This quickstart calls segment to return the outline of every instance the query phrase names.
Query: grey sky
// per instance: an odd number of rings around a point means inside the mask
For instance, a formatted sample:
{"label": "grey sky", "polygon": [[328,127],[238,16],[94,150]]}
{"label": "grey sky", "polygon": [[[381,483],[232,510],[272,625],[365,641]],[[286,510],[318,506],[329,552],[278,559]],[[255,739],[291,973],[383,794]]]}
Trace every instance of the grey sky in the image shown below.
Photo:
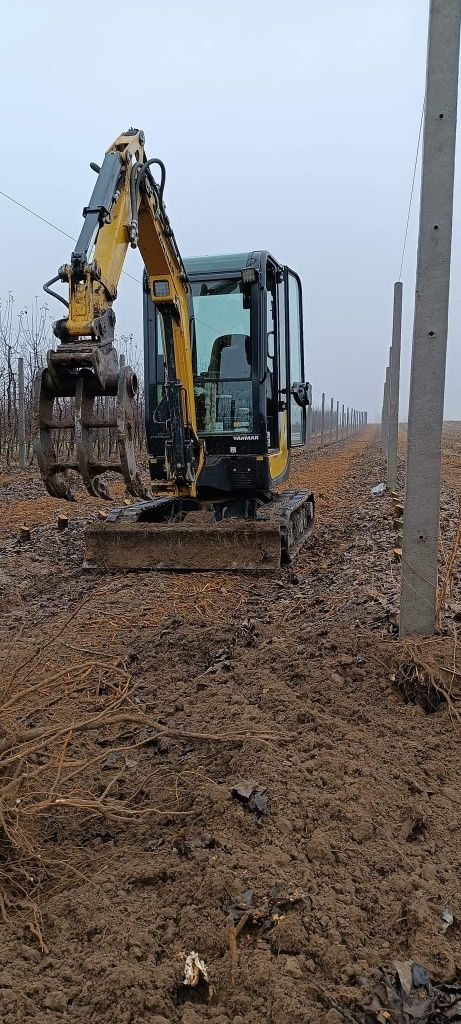
{"label": "grey sky", "polygon": [[[184,256],[263,247],[300,272],[303,284],[308,376],[317,390],[376,414],[380,401],[391,327],[393,283],[398,272],[424,87],[428,0],[234,0],[226,5],[210,0],[81,0],[77,6],[48,0],[18,0],[3,7],[1,90],[4,148],[0,188],[77,236],[83,207],[95,182],[88,161],[101,161],[105,148],[130,124],[145,130],[149,156],[160,155],[167,164],[166,206]],[[41,294],[41,286],[70,255],[71,243],[0,197],[2,219],[1,296],[13,291],[19,307]],[[458,185],[456,189],[446,416],[460,419],[461,356],[459,351],[461,234]],[[405,417],[412,320],[419,185],[418,177],[404,269],[404,377],[401,412]],[[141,297],[138,285],[124,277],[116,307],[118,331],[141,339]],[[140,255],[129,253],[125,269],[141,278]],[[52,315],[61,315],[62,307],[52,304]]]}

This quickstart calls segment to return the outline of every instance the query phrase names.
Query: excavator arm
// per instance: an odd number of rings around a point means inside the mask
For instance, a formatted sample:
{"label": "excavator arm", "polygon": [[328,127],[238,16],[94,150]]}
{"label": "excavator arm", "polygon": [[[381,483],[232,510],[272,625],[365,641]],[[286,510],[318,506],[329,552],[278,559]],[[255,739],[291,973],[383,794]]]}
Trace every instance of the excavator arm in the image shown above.
{"label": "excavator arm", "polygon": [[[111,497],[102,476],[107,470],[122,473],[129,493],[142,498],[149,496],[137,469],[134,448],[134,401],[138,385],[131,367],[120,367],[114,344],[115,317],[113,307],[128,247],[139,247],[146,271],[148,292],[159,313],[163,327],[168,436],[165,453],[166,476],[165,492],[174,496],[195,497],[197,478],[204,462],[204,450],[197,434],[192,362],[190,290],[184,266],[164,206],[165,167],[160,160],[146,160],[143,132],[132,129],[117,138],[107,151],[102,166],[91,165],[98,175],[90,201],[83,211],[84,223],[69,264],[61,267],[56,277],[44,284],[45,291],[66,305],[68,314],[52,326],[60,345],[47,354],[47,365],[36,378],[34,402],[34,448],[41,473],[49,493],[62,498],[73,498],[67,470],[78,470],[89,492],[100,497]],[[95,437],[98,430],[116,429],[119,462],[104,462],[96,457]],[[57,458],[52,431],[74,426],[76,460],[65,464]],[[115,399],[113,417],[95,416],[99,398]],[[61,399],[74,399],[73,418],[55,417]],[[50,288],[59,280],[68,286],[68,299]],[[157,164],[162,175],[158,185],[150,167]]]}

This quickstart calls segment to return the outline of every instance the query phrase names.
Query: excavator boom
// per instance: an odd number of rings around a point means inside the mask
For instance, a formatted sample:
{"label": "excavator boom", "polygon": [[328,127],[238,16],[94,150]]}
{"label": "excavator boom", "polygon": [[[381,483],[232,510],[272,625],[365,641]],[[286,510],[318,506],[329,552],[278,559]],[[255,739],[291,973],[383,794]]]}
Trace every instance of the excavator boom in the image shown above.
{"label": "excavator boom", "polygon": [[[34,449],[48,493],[61,498],[73,498],[68,470],[79,471],[89,492],[104,499],[111,496],[102,477],[107,470],[122,473],[129,493],[140,498],[150,496],[150,490],[143,485],[136,464],[133,441],[133,401],[138,383],[130,366],[120,369],[114,345],[115,316],[112,308],[129,245],[140,248],[146,270],[147,290],[161,317],[164,329],[166,394],[170,414],[166,456],[168,471],[164,489],[174,495],[192,497],[196,495],[196,480],[204,461],[203,447],[197,435],[190,334],[191,313],[188,280],[164,206],[165,169],[161,160],[146,160],[143,132],[132,129],[119,137],[107,151],[102,166],[92,165],[98,176],[90,201],[83,211],[84,223],[69,263],[61,267],[56,277],[45,284],[45,291],[67,306],[67,316],[54,324],[54,332],[59,341],[58,349],[47,354],[47,366],[36,379],[34,410]],[[95,432],[112,427],[117,433],[119,463],[101,463],[95,455]],[[65,425],[74,427],[76,459],[64,465],[57,457],[52,433]],[[75,399],[72,421],[53,417],[55,403],[64,397]],[[115,412],[110,420],[95,416],[95,402],[100,397],[115,398]],[[68,299],[50,288],[58,281],[68,284]],[[160,168],[161,182],[158,186],[150,168],[155,164]]]}

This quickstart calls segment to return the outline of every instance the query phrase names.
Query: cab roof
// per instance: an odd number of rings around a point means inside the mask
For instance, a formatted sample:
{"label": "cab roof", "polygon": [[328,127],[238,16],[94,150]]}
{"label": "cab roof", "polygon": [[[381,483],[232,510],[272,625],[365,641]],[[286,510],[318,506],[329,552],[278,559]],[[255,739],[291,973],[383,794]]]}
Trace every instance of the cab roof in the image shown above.
{"label": "cab roof", "polygon": [[239,273],[244,267],[255,267],[259,269],[265,269],[265,264],[269,253],[265,250],[255,250],[247,252],[211,255],[185,258],[184,263],[188,276],[192,278],[197,277],[203,278],[210,275]]}

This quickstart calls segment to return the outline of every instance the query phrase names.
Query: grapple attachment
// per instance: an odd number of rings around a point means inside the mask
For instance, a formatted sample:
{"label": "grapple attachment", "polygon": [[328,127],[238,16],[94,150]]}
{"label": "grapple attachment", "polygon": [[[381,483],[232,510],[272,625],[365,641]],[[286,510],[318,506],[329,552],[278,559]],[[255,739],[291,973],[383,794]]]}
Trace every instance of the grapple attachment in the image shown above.
{"label": "grapple attachment", "polygon": [[[140,498],[150,498],[150,490],[143,485],[137,466],[134,445],[134,399],[137,388],[137,377],[129,366],[119,367],[115,350],[110,342],[106,345],[96,344],[90,340],[64,343],[57,350],[48,353],[47,366],[38,373],[35,381],[32,412],[34,452],[46,489],[52,496],[67,500],[74,500],[69,471],[79,473],[89,493],[103,499],[112,499],[103,474],[108,472],[122,474],[129,495]],[[56,433],[71,429],[74,435],[74,458],[66,460],[59,458],[55,441]],[[104,452],[104,459],[98,457],[96,444],[98,432],[104,430],[106,438],[110,429],[115,430],[118,460],[110,461],[107,442],[100,447]],[[100,398],[111,399],[112,412],[108,415],[109,403],[101,403],[105,410],[103,415],[97,415],[96,404]]]}

